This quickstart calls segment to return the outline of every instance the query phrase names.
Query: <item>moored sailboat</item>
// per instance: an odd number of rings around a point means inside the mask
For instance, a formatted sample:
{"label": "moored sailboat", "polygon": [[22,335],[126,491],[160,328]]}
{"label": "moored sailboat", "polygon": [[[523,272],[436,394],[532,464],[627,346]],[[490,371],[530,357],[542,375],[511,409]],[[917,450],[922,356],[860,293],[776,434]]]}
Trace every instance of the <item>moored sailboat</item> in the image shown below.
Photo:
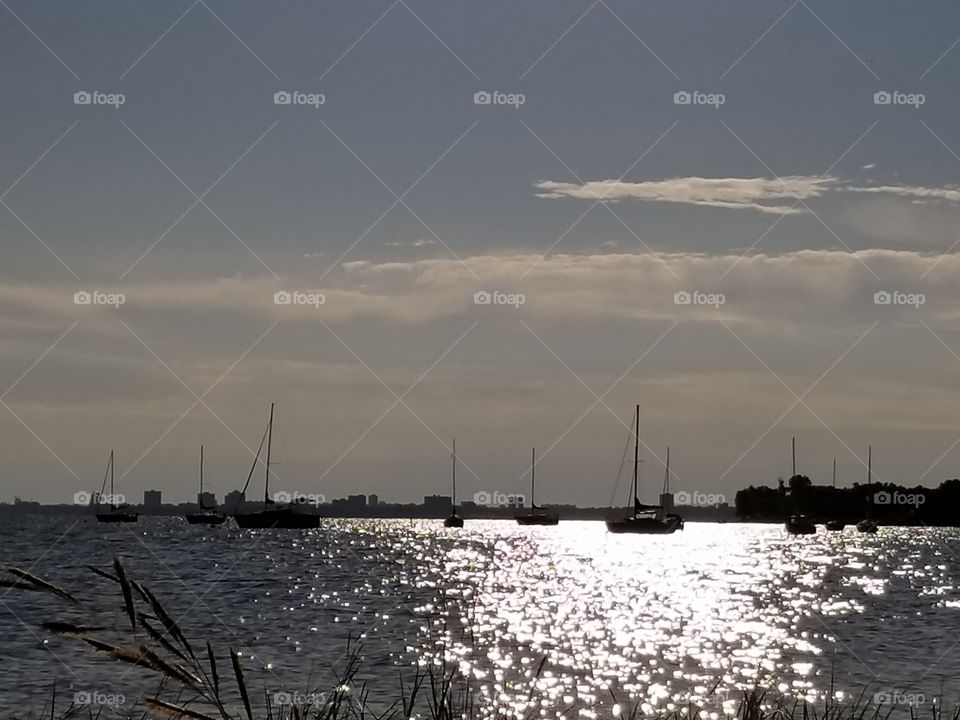
{"label": "moored sailboat", "polygon": [[[816,525],[806,515],[800,514],[793,514],[786,520],[785,527],[788,533],[795,535],[804,535],[816,533]],[[791,481],[798,477],[796,470],[796,445],[794,436],[791,443],[792,453],[792,470]]]}
{"label": "moored sailboat", "polygon": [[204,448],[201,444],[200,453],[199,478],[199,490],[198,499],[200,507],[200,512],[186,514],[186,519],[189,524],[195,524],[218,525],[223,523],[226,518],[225,514],[216,511],[215,505],[212,509],[204,507],[203,502],[204,497],[203,482],[204,458]]}
{"label": "moored sailboat", "polygon": [[[835,532],[844,530],[846,525],[845,521],[837,519],[827,521],[825,526],[828,531]],[[836,489],[836,457],[833,458],[832,481],[832,486],[835,491]]]}
{"label": "moored sailboat", "polygon": [[632,489],[633,507],[632,515],[619,519],[607,519],[606,525],[609,532],[616,533],[645,534],[670,534],[678,530],[682,530],[684,525],[683,518],[679,515],[665,513],[663,505],[646,505],[640,502],[638,495],[639,469],[639,436],[640,408],[638,403],[635,410],[634,428],[634,463]]}
{"label": "moored sailboat", "polygon": [[454,437],[452,444],[452,494],[451,498],[452,504],[451,515],[444,520],[444,526],[450,528],[461,528],[464,524],[463,518],[457,515],[456,500],[456,442]]}
{"label": "moored sailboat", "polygon": [[[271,403],[270,415],[265,436],[267,447],[265,474],[264,506],[260,512],[235,513],[234,518],[240,528],[251,529],[281,528],[286,529],[310,529],[319,527],[320,521],[319,515],[302,511],[295,506],[285,506],[279,507],[269,495],[269,486],[274,415],[275,404]],[[244,494],[257,465],[264,442],[263,437],[243,490]]]}
{"label": "moored sailboat", "polygon": [[106,485],[107,477],[109,474],[110,488],[110,496],[109,511],[105,512],[97,511],[96,516],[97,520],[102,523],[118,523],[137,522],[139,516],[139,512],[127,510],[127,505],[122,503],[117,505],[114,484],[114,451],[111,450],[108,463],[108,467],[106,472],[98,501],[98,509],[99,507],[99,500],[102,495]]}
{"label": "moored sailboat", "polygon": [[558,514],[544,511],[535,504],[535,477],[536,455],[535,447],[533,448],[531,459],[531,504],[529,513],[521,514],[515,516],[517,523],[521,525],[538,525],[545,526],[558,524],[559,520]]}
{"label": "moored sailboat", "polygon": [[862,533],[869,534],[875,534],[878,530],[878,525],[876,521],[870,518],[870,509],[872,502],[872,498],[868,495],[872,489],[872,446],[868,446],[868,462],[867,466],[868,472],[868,481],[867,485],[868,491],[867,517],[857,523],[857,530]]}

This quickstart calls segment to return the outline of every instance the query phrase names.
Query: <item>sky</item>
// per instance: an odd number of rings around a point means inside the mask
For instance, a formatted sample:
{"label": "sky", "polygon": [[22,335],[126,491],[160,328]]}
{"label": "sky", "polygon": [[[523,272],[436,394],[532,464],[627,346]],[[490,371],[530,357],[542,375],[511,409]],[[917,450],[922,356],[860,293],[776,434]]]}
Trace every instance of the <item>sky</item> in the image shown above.
{"label": "sky", "polygon": [[362,491],[400,502],[449,491],[449,441],[457,437],[460,495],[526,492],[530,447],[538,448],[538,501],[605,505],[626,495],[619,471],[635,402],[642,406],[642,497],[655,498],[670,445],[673,490],[726,495],[790,475],[790,437],[797,436],[798,470],[826,483],[836,456],[839,485],[866,481],[866,448],[872,444],[876,480],[933,486],[960,474],[959,187],[960,19],[954,3],[829,2],[428,2],[421,0],[268,4],[217,0],[48,4],[0,1],[0,138],[0,497],[69,503],[77,492],[99,489],[109,451],[117,450],[118,491],[135,500],[149,487],[181,501],[195,494],[198,446],[205,445],[207,486],[220,494],[243,485],[273,401],[277,412],[273,489],[337,497]]}

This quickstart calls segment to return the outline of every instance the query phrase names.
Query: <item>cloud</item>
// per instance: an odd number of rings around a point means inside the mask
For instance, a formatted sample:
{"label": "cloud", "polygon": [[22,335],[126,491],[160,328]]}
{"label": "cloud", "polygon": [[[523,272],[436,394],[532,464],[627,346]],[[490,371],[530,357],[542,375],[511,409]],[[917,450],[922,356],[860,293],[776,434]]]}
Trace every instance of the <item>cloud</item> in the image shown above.
{"label": "cloud", "polygon": [[627,199],[687,204],[725,209],[742,210],[779,215],[801,214],[807,211],[797,201],[819,198],[833,193],[844,192],[898,196],[919,201],[943,201],[960,204],[960,188],[950,186],[936,187],[901,185],[881,185],[871,186],[844,184],[838,177],[790,175],[777,178],[716,178],[686,177],[634,182],[619,180],[605,180],[574,183],[545,180],[537,183],[537,197],[549,199],[568,198],[617,202]]}
{"label": "cloud", "polygon": [[[830,370],[806,401],[851,445],[882,444],[935,458],[956,438],[956,381],[960,365],[920,321],[957,349],[960,255],[872,249],[853,253],[825,250],[750,255],[691,253],[492,254],[395,262],[359,261],[343,264],[317,288],[327,299],[320,307],[276,306],[271,299],[278,288],[316,288],[317,275],[304,268],[277,280],[269,276],[125,283],[105,290],[126,293],[127,303],[118,309],[72,305],[73,285],[0,283],[0,375],[8,386],[30,369],[8,397],[11,408],[81,475],[100,471],[106,439],[124,450],[125,465],[163,439],[123,484],[132,493],[171,477],[163,490],[181,498],[195,491],[181,469],[202,436],[216,452],[221,492],[246,475],[251,457],[237,439],[256,447],[268,401],[280,402],[285,441],[311,481],[347,456],[322,483],[323,493],[355,492],[356,478],[375,476],[377,457],[396,458],[397,498],[433,492],[425,470],[444,451],[419,419],[441,430],[453,421],[476,449],[508,447],[535,422],[539,437],[566,438],[552,457],[563,498],[594,503],[581,481],[603,458],[619,454],[624,428],[601,408],[566,435],[593,400],[568,370],[598,391],[617,385],[608,403],[624,415],[637,397],[655,413],[657,438],[697,437],[687,470],[694,477],[729,467],[795,400],[772,374],[800,394]],[[7,412],[4,449],[22,489],[73,495],[73,480],[44,483],[42,477],[64,471],[40,446],[34,454],[16,450],[37,441]],[[744,463],[725,489],[767,479],[789,430],[782,426]],[[873,304],[878,289],[926,293],[922,308]],[[783,423],[803,427],[834,454],[834,439],[801,407]],[[477,290],[524,293],[523,307],[474,305]],[[674,304],[676,291],[725,294],[721,307]],[[236,437],[200,406],[166,434],[196,399],[177,379],[199,394],[216,385],[207,401]],[[416,386],[409,400],[417,416],[399,407],[371,429],[404,389]],[[484,467],[491,473],[509,473],[512,460]],[[848,357],[842,355],[872,325],[877,325]],[[75,320],[81,321],[51,351],[50,346]]]}
{"label": "cloud", "polygon": [[[233,277],[214,281],[132,282],[107,289],[127,296],[122,308],[74,306],[72,296],[76,288],[0,284],[0,323],[13,329],[26,323],[83,320],[86,326],[123,334],[116,317],[147,323],[165,323],[178,318],[211,317],[242,324],[250,320],[345,326],[370,320],[394,327],[423,325],[455,318],[491,317],[490,309],[474,306],[473,293],[482,290],[525,294],[524,316],[562,322],[577,318],[612,324],[642,320],[717,320],[768,326],[773,334],[795,327],[839,327],[875,319],[872,293],[886,288],[928,294],[924,318],[955,317],[960,307],[960,292],[951,280],[960,273],[960,254],[897,250],[869,249],[852,253],[835,250],[804,250],[778,254],[628,253],[605,250],[587,254],[557,254],[546,258],[533,254],[477,255],[458,260],[444,257],[397,262],[351,261],[329,276],[320,287],[308,273],[287,275],[277,280],[270,277]],[[682,290],[724,294],[727,300],[721,310],[675,306],[673,294]],[[278,290],[322,293],[326,301],[319,305],[277,305],[273,297]]]}
{"label": "cloud", "polygon": [[412,241],[393,241],[385,243],[389,247],[410,247],[419,248],[431,246],[436,244],[436,240],[425,238],[419,238]]}
{"label": "cloud", "polygon": [[891,185],[883,185],[881,186],[855,187],[845,188],[849,191],[860,193],[883,194],[893,195],[921,200],[943,200],[955,203],[960,202],[960,189],[952,187],[934,187]]}
{"label": "cloud", "polygon": [[542,181],[536,184],[538,198],[570,198],[617,201],[630,198],[652,201],[679,203],[784,215],[805,212],[802,208],[794,207],[797,198],[807,199],[821,196],[838,182],[836,178],[829,176],[786,176],[779,178],[717,178],[685,177],[651,181],[631,182],[619,180],[608,180],[573,183]]}

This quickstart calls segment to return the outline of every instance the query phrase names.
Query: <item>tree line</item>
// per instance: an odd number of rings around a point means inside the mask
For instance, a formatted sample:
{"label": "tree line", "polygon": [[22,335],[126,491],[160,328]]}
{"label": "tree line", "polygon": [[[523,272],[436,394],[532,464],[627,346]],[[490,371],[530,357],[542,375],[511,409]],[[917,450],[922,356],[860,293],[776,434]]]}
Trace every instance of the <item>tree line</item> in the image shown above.
{"label": "tree line", "polygon": [[750,521],[781,521],[793,514],[804,514],[816,521],[839,520],[854,522],[869,517],[883,524],[960,526],[960,479],[948,479],[935,488],[920,486],[908,487],[891,483],[855,484],[851,487],[839,488],[815,485],[808,476],[797,474],[785,481],[779,477],[777,487],[751,486],[737,492],[735,500],[736,513],[740,519]]}

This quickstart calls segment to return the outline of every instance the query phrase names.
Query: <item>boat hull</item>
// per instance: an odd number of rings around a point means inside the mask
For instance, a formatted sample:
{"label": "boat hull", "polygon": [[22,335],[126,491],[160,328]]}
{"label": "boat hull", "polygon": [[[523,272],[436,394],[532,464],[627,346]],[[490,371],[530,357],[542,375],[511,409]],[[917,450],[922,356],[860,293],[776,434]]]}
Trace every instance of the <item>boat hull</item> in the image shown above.
{"label": "boat hull", "polygon": [[216,513],[192,513],[185,516],[188,523],[196,525],[219,525],[225,522],[227,516]]}
{"label": "boat hull", "polygon": [[524,526],[550,526],[557,525],[559,521],[559,517],[555,515],[543,514],[533,514],[529,515],[519,515],[514,517],[518,524]]}
{"label": "boat hull", "polygon": [[857,530],[862,533],[870,534],[874,534],[878,531],[878,527],[877,523],[871,520],[863,520],[857,523]]}
{"label": "boat hull", "polygon": [[606,525],[609,532],[620,534],[670,534],[683,529],[683,520],[680,516],[669,515],[663,519],[645,517],[633,518],[625,518],[618,520],[607,520]]}
{"label": "boat hull", "polygon": [[128,523],[137,522],[139,515],[138,513],[129,513],[116,512],[112,513],[97,513],[96,516],[98,522],[105,523]]}
{"label": "boat hull", "polygon": [[785,524],[785,528],[788,533],[794,535],[804,535],[815,534],[817,530],[816,524],[809,519],[804,515],[791,515]]}
{"label": "boat hull", "polygon": [[456,515],[452,515],[444,520],[444,527],[453,528],[462,528],[464,524],[463,518]]}
{"label": "boat hull", "polygon": [[283,510],[274,510],[255,513],[238,514],[233,516],[239,528],[252,529],[270,529],[274,528],[291,529],[309,529],[318,528],[320,524],[320,519],[319,515],[314,515]]}
{"label": "boat hull", "polygon": [[845,529],[846,523],[842,521],[828,521],[825,526],[828,531],[835,532],[841,531]]}

